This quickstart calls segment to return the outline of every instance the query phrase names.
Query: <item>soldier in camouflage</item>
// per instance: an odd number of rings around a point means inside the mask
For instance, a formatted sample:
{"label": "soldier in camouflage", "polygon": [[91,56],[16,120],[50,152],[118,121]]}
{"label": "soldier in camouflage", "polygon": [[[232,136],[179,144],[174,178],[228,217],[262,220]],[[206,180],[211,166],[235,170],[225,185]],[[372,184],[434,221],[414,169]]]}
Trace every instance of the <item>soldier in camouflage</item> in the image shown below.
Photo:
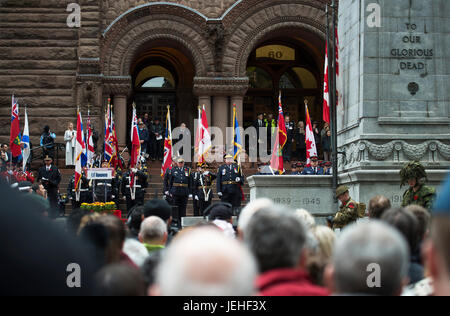
{"label": "soldier in camouflage", "polygon": [[346,226],[354,222],[359,218],[358,211],[358,203],[351,199],[349,195],[349,188],[346,186],[339,186],[336,191],[336,197],[341,201],[341,206],[339,210],[332,221],[332,229],[338,229],[336,228],[342,229]]}
{"label": "soldier in camouflage", "polygon": [[402,207],[413,204],[422,206],[430,211],[436,192],[435,188],[425,185],[427,177],[424,167],[417,161],[412,161],[403,167],[400,172],[401,180],[401,187],[408,182],[409,188],[404,192],[403,196]]}

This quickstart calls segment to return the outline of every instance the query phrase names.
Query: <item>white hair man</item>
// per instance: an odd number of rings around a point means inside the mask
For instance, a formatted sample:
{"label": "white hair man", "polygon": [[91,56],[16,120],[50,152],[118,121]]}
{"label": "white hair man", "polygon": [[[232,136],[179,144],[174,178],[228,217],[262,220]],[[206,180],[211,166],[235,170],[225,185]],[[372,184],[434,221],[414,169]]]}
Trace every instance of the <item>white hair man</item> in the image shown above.
{"label": "white hair man", "polygon": [[159,217],[155,216],[150,216],[142,222],[138,238],[140,242],[144,244],[147,249],[149,253],[163,249],[164,249],[167,239],[168,235],[167,226],[165,222]]}
{"label": "white hair man", "polygon": [[150,295],[177,296],[249,296],[255,294],[254,283],[257,272],[255,260],[247,249],[237,241],[226,237],[218,229],[209,227],[201,227],[188,232],[173,241],[165,251],[156,273],[156,283],[150,290]]}
{"label": "white hair man", "polygon": [[371,295],[396,296],[401,294],[403,286],[408,284],[409,248],[403,236],[394,228],[380,221],[373,221],[365,223],[352,224],[344,230],[337,240],[333,255],[332,263],[325,270],[325,282],[332,292],[339,295]]}
{"label": "white hair man", "polygon": [[243,240],[244,233],[253,215],[260,210],[268,207],[272,207],[274,205],[273,201],[267,198],[261,198],[253,201],[252,201],[244,207],[239,216],[237,228],[238,233],[238,237],[242,240]]}

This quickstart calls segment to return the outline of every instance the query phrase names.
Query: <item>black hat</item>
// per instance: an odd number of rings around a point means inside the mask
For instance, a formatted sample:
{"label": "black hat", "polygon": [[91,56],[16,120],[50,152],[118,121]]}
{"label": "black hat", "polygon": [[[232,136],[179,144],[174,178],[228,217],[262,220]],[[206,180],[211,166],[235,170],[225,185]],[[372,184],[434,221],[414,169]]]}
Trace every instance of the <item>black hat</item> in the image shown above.
{"label": "black hat", "polygon": [[317,162],[318,158],[317,155],[314,155],[310,157],[310,160],[316,160]]}
{"label": "black hat", "polygon": [[205,213],[204,211],[205,216],[209,214],[209,221],[213,221],[217,219],[222,220],[227,220],[231,219],[233,215],[232,206],[232,205],[228,203],[221,202],[212,205],[205,210]]}
{"label": "black hat", "polygon": [[299,168],[304,167],[304,163],[303,162],[299,162],[297,163],[296,164],[297,168]]}
{"label": "black hat", "polygon": [[32,183],[28,181],[21,181],[18,185],[19,192],[20,191],[26,191],[32,188]]}
{"label": "black hat", "polygon": [[327,160],[324,164],[325,167],[331,167],[332,166],[332,162],[328,161]]}
{"label": "black hat", "polygon": [[166,200],[154,199],[145,203],[143,213],[145,218],[152,216],[156,216],[161,218],[162,220],[166,221],[170,219],[172,213],[172,209],[168,202]]}

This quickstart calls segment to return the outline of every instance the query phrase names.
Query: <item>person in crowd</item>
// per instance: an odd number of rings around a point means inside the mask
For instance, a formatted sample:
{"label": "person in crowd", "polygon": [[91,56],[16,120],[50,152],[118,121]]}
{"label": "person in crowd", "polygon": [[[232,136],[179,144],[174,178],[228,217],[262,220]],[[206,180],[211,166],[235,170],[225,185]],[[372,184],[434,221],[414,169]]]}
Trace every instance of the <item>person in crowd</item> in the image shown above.
{"label": "person in crowd", "polygon": [[156,116],[153,126],[152,124],[152,133],[154,136],[155,141],[153,144],[153,152],[154,156],[152,158],[153,161],[158,160],[162,161],[163,159],[163,150],[164,134],[164,130],[163,126],[160,121]]}
{"label": "person in crowd", "polygon": [[233,219],[232,221],[233,212],[231,204],[221,202],[223,203],[217,203],[207,208],[205,211],[206,214],[209,214],[209,221],[221,229],[226,236],[230,238],[235,238],[236,235],[233,226]]}
{"label": "person in crowd", "polygon": [[149,254],[151,254],[156,251],[159,251],[165,248],[168,236],[167,224],[158,216],[149,216],[142,222],[139,234],[139,240],[146,248]]}
{"label": "person in crowd", "polygon": [[8,149],[8,144],[6,144],[6,143],[1,145],[0,156],[0,158],[3,164],[3,166],[0,172],[2,172],[6,171],[6,164],[12,162],[12,155],[10,151]]}
{"label": "person in crowd", "polygon": [[66,166],[74,166],[76,158],[75,155],[76,140],[77,134],[76,130],[74,130],[74,127],[72,122],[68,123],[68,128],[65,132],[64,136],[64,140],[66,143],[66,154],[65,156]]}
{"label": "person in crowd", "polygon": [[118,296],[123,297],[146,296],[147,293],[144,278],[140,271],[124,264],[114,264],[105,267],[99,271],[95,278],[95,289],[94,294],[97,296]]}
{"label": "person in crowd", "polygon": [[365,213],[365,205],[361,203],[358,203],[351,199],[349,192],[349,188],[346,185],[340,186],[336,189],[336,196],[341,203],[340,209],[339,210],[334,217],[332,221],[332,229],[343,229],[348,225],[358,220],[358,218],[363,217]]}
{"label": "person in crowd", "polygon": [[420,241],[420,244],[428,237],[429,233],[429,228],[431,217],[429,211],[422,207],[418,205],[410,205],[406,207],[405,206],[405,210],[411,212],[415,215],[417,219],[419,224],[418,229],[418,234],[420,238],[419,243]]}
{"label": "person in crowd", "polygon": [[294,122],[290,122],[290,116],[286,114],[285,119],[285,126],[287,134],[286,141],[286,142],[283,148],[283,159],[286,161],[290,162],[292,157],[292,147],[294,140],[295,142],[294,136],[295,126]]}
{"label": "person in crowd", "polygon": [[432,279],[434,291],[434,295],[439,296],[450,296],[450,217],[450,176],[448,176],[432,209],[431,230],[430,238],[428,238],[423,247],[423,252],[427,269]]}
{"label": "person in crowd", "polygon": [[291,166],[291,174],[289,175],[300,175],[299,171],[298,170],[298,163],[292,163]]}
{"label": "person in crowd", "polygon": [[121,191],[124,198],[125,196],[127,207],[127,217],[131,216],[131,209],[136,205],[144,205],[145,190],[148,186],[148,177],[146,173],[142,169],[141,164],[139,161],[135,168],[130,167],[128,171],[123,174],[121,185]]}
{"label": "person in crowd", "polygon": [[369,202],[368,213],[369,218],[374,219],[380,219],[384,212],[389,209],[391,208],[391,204],[390,200],[386,197],[382,195],[377,195],[373,197],[372,197]]}
{"label": "person in crowd", "polygon": [[82,175],[79,181],[79,194],[75,190],[75,175],[72,175],[68,185],[67,192],[68,196],[71,201],[72,209],[76,209],[80,207],[84,203],[92,203],[92,189],[90,185],[90,182],[87,177],[87,167],[84,167],[82,171]]}
{"label": "person in crowd", "polygon": [[410,264],[408,273],[409,277],[409,284],[414,284],[424,279],[424,268],[421,263],[420,242],[423,236],[419,236],[419,221],[413,213],[402,208],[391,208],[382,215],[381,220],[394,227],[403,235],[409,246],[410,258]]}
{"label": "person in crowd", "polygon": [[59,170],[56,166],[52,164],[53,160],[51,156],[46,156],[44,160],[45,165],[39,169],[37,180],[39,182],[43,185],[47,193],[48,199],[50,203],[51,208],[50,217],[52,218],[56,218],[58,214],[58,187],[61,181],[61,175]]}
{"label": "person in crowd", "polygon": [[314,135],[315,143],[317,148],[317,152],[321,151],[320,150],[321,142],[320,132],[318,126],[318,122],[316,121],[315,120],[312,124],[312,130]]}
{"label": "person in crowd", "polygon": [[310,157],[310,166],[303,169],[302,175],[323,175],[323,170],[322,168],[318,166],[318,158],[317,156],[314,156]]}
{"label": "person in crowd", "polygon": [[166,249],[161,261],[157,268],[155,284],[150,289],[151,295],[174,296],[250,296],[255,294],[254,282],[257,274],[257,269],[254,259],[248,250],[236,240],[228,238],[216,228],[206,227],[199,227],[187,232],[174,240],[170,246]]}
{"label": "person in crowd", "polygon": [[331,156],[331,132],[329,129],[321,139],[322,143],[322,148],[324,156],[324,160],[326,161],[330,161]]}
{"label": "person in crowd", "polygon": [[177,206],[180,218],[186,216],[186,209],[187,203],[189,198],[192,198],[192,184],[191,169],[185,165],[185,160],[180,157],[176,160],[177,162],[177,166],[173,167],[170,172],[169,194],[173,199],[174,206]]}
{"label": "person in crowd", "polygon": [[239,239],[243,240],[248,225],[253,215],[260,210],[268,207],[272,207],[274,204],[272,200],[267,198],[260,198],[249,202],[242,210],[238,218],[237,231]]}
{"label": "person in crowd", "polygon": [[296,209],[294,213],[302,222],[308,229],[312,229],[316,224],[314,217],[308,211],[304,209]]}
{"label": "person in crowd", "polygon": [[323,127],[320,132],[320,134],[321,138],[325,137],[328,130],[329,132],[330,128],[330,127],[329,123],[325,122]]}
{"label": "person in crowd", "polygon": [[238,212],[241,206],[242,198],[241,186],[243,186],[245,181],[241,168],[235,163],[232,155],[225,155],[225,164],[219,167],[217,175],[217,189],[218,195],[221,199],[222,202],[230,203],[233,207],[234,212]]}
{"label": "person in crowd", "polygon": [[323,163],[323,174],[326,175],[332,175],[332,162],[328,161],[327,161]]}
{"label": "person in crowd", "polygon": [[148,145],[149,135],[147,127],[142,120],[143,119],[139,119],[138,122],[138,131],[141,147],[141,153],[147,158],[149,157],[147,153],[147,149]]}
{"label": "person in crowd", "polygon": [[196,214],[194,208],[194,216],[203,216],[204,212],[211,204],[214,197],[212,189],[213,182],[217,177],[215,174],[206,169],[208,165],[205,163],[198,163],[198,170],[196,175],[193,179],[193,191],[194,201],[197,201],[198,207],[197,213]]}
{"label": "person in crowd", "polygon": [[324,281],[324,274],[326,266],[331,263],[331,260],[336,237],[334,232],[330,228],[326,226],[316,226],[311,228],[311,232],[317,242],[317,246],[314,252],[313,250],[308,257],[307,265],[307,269],[313,283],[320,286],[325,286]]}
{"label": "person in crowd", "polygon": [[[264,114],[262,113],[258,113],[257,116],[256,120],[254,121],[252,125],[255,129],[256,133],[256,139],[254,140],[255,146],[257,143],[257,156],[260,157],[261,151],[261,150],[265,151],[265,149],[271,146],[264,142],[264,138],[261,133],[265,133],[267,135],[266,127],[264,121]],[[269,149],[271,153],[271,151],[273,149]]]}
{"label": "person in crowd", "polygon": [[306,136],[304,123],[303,121],[299,121],[297,125],[297,129],[296,129],[294,137],[296,145],[296,157],[301,161],[306,161],[306,145],[305,138]]}
{"label": "person in crowd", "polygon": [[56,134],[50,131],[50,127],[46,124],[40,138],[40,146],[42,146],[43,150],[43,157],[44,157],[48,156],[53,158],[54,156],[54,142],[56,138]]}
{"label": "person in crowd", "polygon": [[144,209],[144,206],[142,206],[138,205],[134,206],[128,219],[126,225],[127,223],[128,230],[127,234],[127,238],[136,240],[139,241],[138,237],[142,221]]}
{"label": "person in crowd", "polygon": [[[379,221],[371,221],[349,226],[338,238],[335,245],[331,264],[327,266],[324,277],[325,283],[332,293],[336,295],[349,296],[375,295],[384,296],[399,296],[402,292],[403,286],[407,283],[408,277],[409,255],[409,248],[405,240],[397,230]],[[370,276],[378,271],[378,275]]]}
{"label": "person in crowd", "polygon": [[435,188],[430,186],[426,186],[425,184],[427,177],[424,167],[417,161],[412,161],[407,164],[402,168],[400,172],[401,182],[401,186],[408,183],[409,187],[403,194],[402,207],[413,204],[422,206],[428,210],[430,210],[434,199],[436,194]]}
{"label": "person in crowd", "polygon": [[156,139],[155,135],[152,130],[153,126],[153,123],[150,118],[148,112],[144,114],[143,122],[147,128],[148,134],[147,152],[148,156],[150,159],[154,159],[155,155],[154,150]]}
{"label": "person in crowd", "polygon": [[258,264],[260,274],[256,282],[260,296],[325,296],[329,294],[325,288],[319,287],[312,284],[306,271],[306,265],[307,259],[305,246],[307,238],[307,231],[304,225],[298,217],[292,211],[284,209],[278,205],[277,206],[261,209],[252,216],[244,235],[244,241],[255,257]]}

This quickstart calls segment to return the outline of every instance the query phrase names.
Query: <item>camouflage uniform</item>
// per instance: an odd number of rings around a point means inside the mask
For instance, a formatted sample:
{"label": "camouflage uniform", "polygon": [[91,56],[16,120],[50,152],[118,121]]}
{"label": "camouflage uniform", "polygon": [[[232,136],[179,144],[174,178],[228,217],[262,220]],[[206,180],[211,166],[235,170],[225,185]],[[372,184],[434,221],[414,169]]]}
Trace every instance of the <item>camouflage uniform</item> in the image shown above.
{"label": "camouflage uniform", "polygon": [[341,206],[339,210],[336,214],[333,220],[333,229],[339,228],[341,229],[353,222],[357,222],[355,221],[359,218],[358,211],[358,206],[357,202],[356,202],[350,198],[345,204],[341,205]]}
{"label": "camouflage uniform", "polygon": [[404,207],[412,204],[419,205],[429,210],[431,209],[432,205],[436,192],[435,188],[429,186],[421,185],[418,191],[415,193],[411,187],[406,190],[403,195],[402,207]]}

